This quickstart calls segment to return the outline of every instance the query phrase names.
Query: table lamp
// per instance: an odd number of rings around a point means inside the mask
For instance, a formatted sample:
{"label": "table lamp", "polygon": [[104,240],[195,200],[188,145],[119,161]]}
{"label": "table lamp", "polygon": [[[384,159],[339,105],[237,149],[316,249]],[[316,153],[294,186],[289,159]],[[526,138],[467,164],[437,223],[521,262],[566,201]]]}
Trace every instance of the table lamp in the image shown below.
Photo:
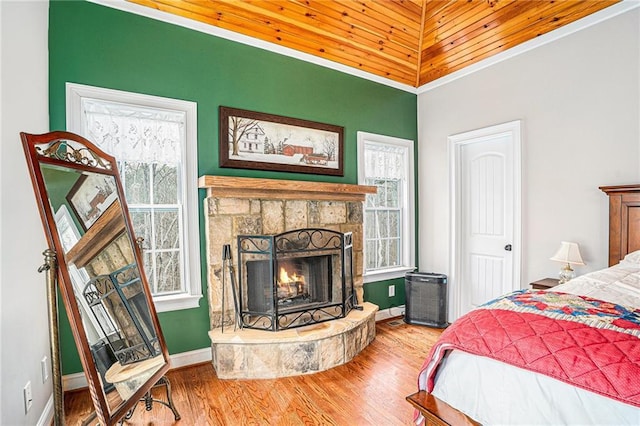
{"label": "table lamp", "polygon": [[566,265],[561,270],[559,274],[559,284],[562,284],[575,277],[574,271],[571,267],[572,264],[577,265],[585,265],[581,256],[580,253],[578,244],[573,242],[568,242],[562,241],[559,249],[550,260],[561,262]]}

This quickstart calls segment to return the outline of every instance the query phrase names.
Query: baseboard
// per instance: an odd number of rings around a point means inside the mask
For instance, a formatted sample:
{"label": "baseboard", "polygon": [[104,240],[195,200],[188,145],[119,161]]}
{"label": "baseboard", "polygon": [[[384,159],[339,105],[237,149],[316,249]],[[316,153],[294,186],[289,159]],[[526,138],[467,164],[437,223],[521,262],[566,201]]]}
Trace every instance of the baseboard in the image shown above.
{"label": "baseboard", "polygon": [[88,387],[88,384],[84,372],[76,373],[65,375],[63,375],[62,379],[62,383],[63,391],[75,390],[83,388]]}
{"label": "baseboard", "polygon": [[203,348],[196,350],[170,355],[171,368],[178,368],[201,363],[208,362],[212,361],[212,355],[211,348]]}
{"label": "baseboard", "polygon": [[[211,361],[212,359],[211,348],[203,348],[195,350],[171,355],[170,357],[171,368],[178,368]],[[74,390],[84,388],[88,386],[84,372],[80,373],[76,373],[62,376],[62,383],[64,391]]]}
{"label": "baseboard", "polygon": [[403,316],[405,312],[405,305],[400,305],[400,306],[379,310],[376,314],[375,318],[376,322],[384,320],[391,318]]}
{"label": "baseboard", "polygon": [[45,406],[41,415],[36,424],[36,426],[49,426],[53,424],[54,420],[54,408],[53,393],[48,400]]}

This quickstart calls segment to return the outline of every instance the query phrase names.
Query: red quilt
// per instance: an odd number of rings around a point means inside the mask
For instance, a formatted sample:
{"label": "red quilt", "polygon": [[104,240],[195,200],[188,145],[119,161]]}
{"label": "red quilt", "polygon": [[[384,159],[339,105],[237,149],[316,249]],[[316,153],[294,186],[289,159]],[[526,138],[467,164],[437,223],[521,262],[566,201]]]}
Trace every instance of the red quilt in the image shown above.
{"label": "red quilt", "polygon": [[492,301],[462,317],[446,329],[438,342],[432,349],[423,366],[419,379],[419,389],[433,391],[435,374],[444,354],[449,350],[461,350],[472,354],[489,357],[518,367],[540,373],[599,394],[640,407],[640,311],[586,297],[560,293],[521,290]]}

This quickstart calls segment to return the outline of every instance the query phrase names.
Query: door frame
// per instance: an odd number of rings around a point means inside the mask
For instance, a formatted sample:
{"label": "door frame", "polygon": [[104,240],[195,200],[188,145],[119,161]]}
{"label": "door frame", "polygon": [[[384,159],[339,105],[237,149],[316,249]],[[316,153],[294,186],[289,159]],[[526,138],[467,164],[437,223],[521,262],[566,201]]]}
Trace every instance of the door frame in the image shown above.
{"label": "door frame", "polygon": [[521,184],[522,176],[521,153],[521,119],[449,136],[448,141],[450,180],[450,207],[452,222],[450,228],[450,258],[449,293],[452,297],[448,300],[450,321],[454,320],[461,316],[463,310],[462,301],[463,288],[457,280],[461,273],[462,237],[460,230],[462,226],[461,196],[461,151],[463,146],[470,143],[477,143],[505,135],[510,136],[513,144],[513,212],[512,273],[513,290],[520,289],[522,248],[521,239],[522,226],[521,207]]}

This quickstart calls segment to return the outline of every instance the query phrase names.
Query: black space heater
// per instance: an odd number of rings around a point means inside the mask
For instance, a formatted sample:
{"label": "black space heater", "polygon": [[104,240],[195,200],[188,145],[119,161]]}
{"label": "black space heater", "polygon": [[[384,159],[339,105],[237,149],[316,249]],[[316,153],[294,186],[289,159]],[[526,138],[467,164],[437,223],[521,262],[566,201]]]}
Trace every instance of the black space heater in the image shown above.
{"label": "black space heater", "polygon": [[447,317],[447,276],[442,274],[421,272],[410,272],[405,275],[405,286],[406,300],[404,321],[409,324],[413,324],[422,325],[439,328],[444,328],[448,326]]}

